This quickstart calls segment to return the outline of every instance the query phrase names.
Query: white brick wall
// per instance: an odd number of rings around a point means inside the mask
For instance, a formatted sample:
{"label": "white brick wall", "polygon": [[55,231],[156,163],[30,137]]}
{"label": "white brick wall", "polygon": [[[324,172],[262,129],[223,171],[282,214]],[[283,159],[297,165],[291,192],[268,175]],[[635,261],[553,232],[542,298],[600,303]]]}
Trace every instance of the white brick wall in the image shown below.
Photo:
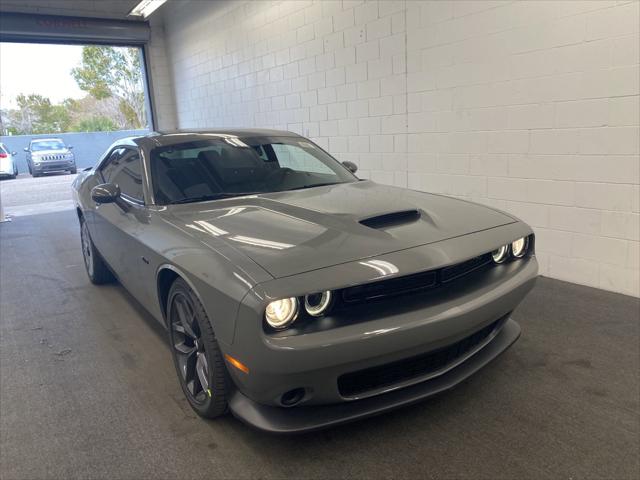
{"label": "white brick wall", "polygon": [[403,1],[335,1],[290,0],[278,2],[224,2],[176,1],[168,3],[164,14],[169,64],[172,70],[178,127],[260,126],[292,130],[307,135],[341,159],[355,161],[360,167],[360,175],[381,182],[463,197],[513,212],[535,227],[542,273],[556,278],[640,296],[639,143],[639,3],[635,1]]}
{"label": "white brick wall", "polygon": [[152,89],[153,103],[155,111],[156,123],[155,128],[158,130],[172,130],[177,128],[177,122],[175,110],[176,101],[174,96],[171,73],[169,65],[165,39],[164,27],[162,23],[156,20],[151,25],[151,39],[148,45],[147,52],[149,56],[148,63],[151,71],[147,73],[151,79]]}

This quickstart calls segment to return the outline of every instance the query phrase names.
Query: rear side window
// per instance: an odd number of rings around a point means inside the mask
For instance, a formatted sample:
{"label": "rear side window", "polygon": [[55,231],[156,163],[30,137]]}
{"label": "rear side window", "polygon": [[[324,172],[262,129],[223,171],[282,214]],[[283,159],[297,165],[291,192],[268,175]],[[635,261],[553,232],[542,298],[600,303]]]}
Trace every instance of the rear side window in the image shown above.
{"label": "rear side window", "polygon": [[102,174],[106,182],[115,184],[119,186],[121,193],[137,201],[143,202],[142,172],[141,159],[138,151],[134,149],[124,148],[120,148],[113,151],[110,156],[108,162],[102,170]]}

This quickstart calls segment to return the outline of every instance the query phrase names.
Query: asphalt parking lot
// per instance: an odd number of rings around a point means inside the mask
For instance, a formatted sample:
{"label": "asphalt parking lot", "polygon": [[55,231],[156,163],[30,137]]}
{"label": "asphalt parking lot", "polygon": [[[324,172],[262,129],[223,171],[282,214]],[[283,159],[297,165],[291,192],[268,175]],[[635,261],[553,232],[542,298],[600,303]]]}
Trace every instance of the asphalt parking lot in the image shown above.
{"label": "asphalt parking lot", "polygon": [[63,174],[51,174],[40,177],[33,178],[28,174],[20,174],[15,180],[6,179],[0,180],[0,193],[5,214],[12,217],[54,212],[73,208],[71,197],[71,184],[77,175]]}
{"label": "asphalt parking lot", "polygon": [[[17,216],[0,227],[0,479],[283,478],[638,478],[640,466],[639,345],[638,299],[543,278],[513,316],[523,327],[523,336],[510,350],[468,381],[439,397],[387,414],[326,431],[297,436],[274,436],[255,431],[229,416],[210,422],[196,417],[184,399],[177,380],[163,329],[118,285],[98,287],[88,282],[82,262],[77,219],[71,209],[53,213]],[[54,184],[68,182],[71,176],[37,179]]]}

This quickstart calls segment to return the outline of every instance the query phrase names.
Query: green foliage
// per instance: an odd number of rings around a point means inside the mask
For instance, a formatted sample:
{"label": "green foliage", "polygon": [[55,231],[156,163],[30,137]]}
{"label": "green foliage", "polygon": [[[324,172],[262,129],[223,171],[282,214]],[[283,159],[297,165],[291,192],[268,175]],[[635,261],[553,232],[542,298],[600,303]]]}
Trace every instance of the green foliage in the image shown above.
{"label": "green foliage", "polygon": [[16,99],[19,108],[19,112],[17,118],[21,130],[30,130],[26,133],[36,134],[45,133],[59,133],[68,131],[71,120],[69,114],[68,109],[61,105],[53,105],[49,99],[40,95],[34,94],[27,95],[19,94]]}
{"label": "green foliage", "polygon": [[143,83],[139,49],[133,48],[120,48],[104,46],[83,46],[82,61],[80,66],[72,70],[72,75],[80,88],[99,100],[111,97],[117,97],[119,101],[119,107],[127,122],[127,128],[140,128],[146,125]]}
{"label": "green foliage", "polygon": [[72,126],[72,131],[81,132],[91,132],[114,131],[118,130],[118,127],[113,120],[108,117],[102,116],[95,116],[93,117],[84,119],[77,123]]}

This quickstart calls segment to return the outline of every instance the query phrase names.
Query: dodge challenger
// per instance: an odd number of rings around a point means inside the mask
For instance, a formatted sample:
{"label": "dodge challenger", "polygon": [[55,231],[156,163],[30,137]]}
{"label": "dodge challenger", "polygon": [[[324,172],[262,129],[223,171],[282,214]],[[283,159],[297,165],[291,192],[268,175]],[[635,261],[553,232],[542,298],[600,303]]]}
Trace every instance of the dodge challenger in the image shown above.
{"label": "dodge challenger", "polygon": [[338,161],[313,142],[294,133],[273,130],[247,130],[159,133],[119,140],[109,148],[95,166],[80,173],[72,185],[79,222],[82,252],[89,279],[96,285],[117,280],[168,330],[168,341],[181,387],[192,408],[202,417],[213,418],[228,411],[250,425],[270,432],[291,433],[323,428],[387,411],[447,390],[479,370],[516,341],[521,329],[510,315],[534,285],[538,271],[533,230],[512,215],[468,201],[378,184],[355,177],[356,164]]}

